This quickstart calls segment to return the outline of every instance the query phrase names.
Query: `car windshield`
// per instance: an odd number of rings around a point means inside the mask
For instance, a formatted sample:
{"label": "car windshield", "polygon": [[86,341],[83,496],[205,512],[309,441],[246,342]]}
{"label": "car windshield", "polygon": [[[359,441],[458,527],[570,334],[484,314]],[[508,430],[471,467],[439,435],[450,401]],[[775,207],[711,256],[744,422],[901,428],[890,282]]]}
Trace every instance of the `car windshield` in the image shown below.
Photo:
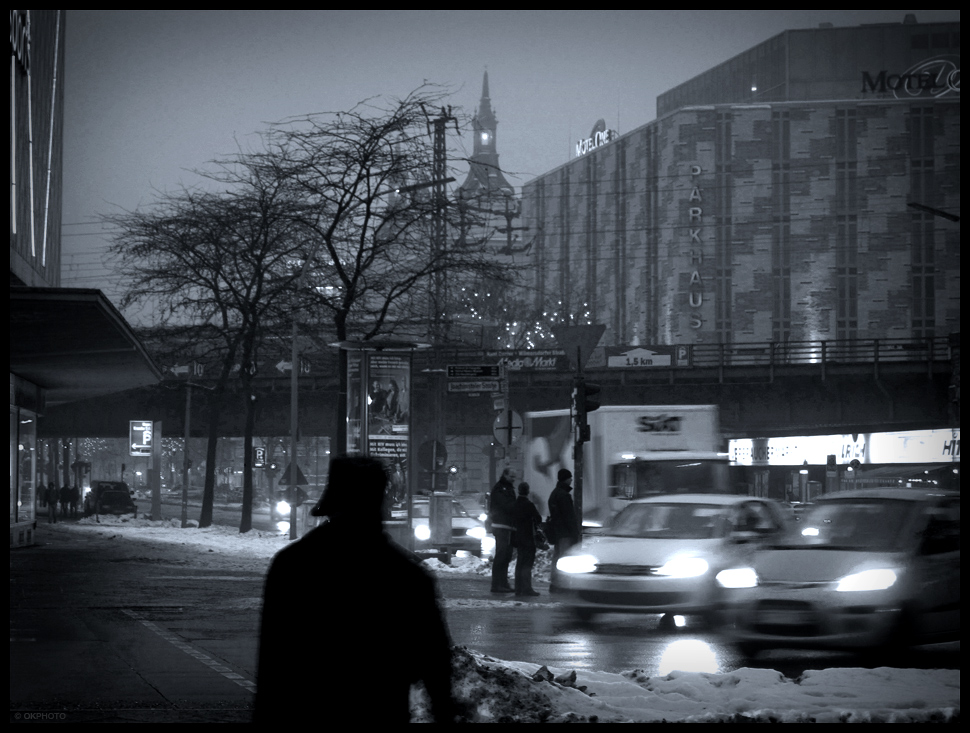
{"label": "car windshield", "polygon": [[676,539],[710,539],[716,537],[721,523],[718,519],[723,516],[724,508],[718,505],[675,503],[652,503],[632,504],[623,509],[614,519],[606,533],[611,536],[624,537]]}
{"label": "car windshield", "polygon": [[114,491],[122,491],[127,493],[128,489],[127,484],[120,482],[112,482],[102,481],[96,484],[97,489],[103,492]]}
{"label": "car windshield", "polygon": [[852,549],[888,551],[901,549],[905,543],[905,538],[901,536],[907,519],[913,508],[913,502],[901,500],[866,498],[821,501],[808,509],[798,522],[780,539],[778,544],[787,547],[806,547],[826,549]]}

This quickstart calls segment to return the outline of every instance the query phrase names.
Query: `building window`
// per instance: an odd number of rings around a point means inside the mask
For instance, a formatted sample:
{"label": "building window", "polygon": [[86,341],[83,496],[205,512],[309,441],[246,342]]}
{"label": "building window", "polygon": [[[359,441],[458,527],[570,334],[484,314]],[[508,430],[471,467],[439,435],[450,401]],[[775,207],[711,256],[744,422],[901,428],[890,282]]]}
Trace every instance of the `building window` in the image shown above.
{"label": "building window", "polygon": [[[934,226],[933,217],[926,213],[913,213],[911,232],[912,329],[914,337],[932,336],[935,328],[935,287]],[[911,108],[909,117],[910,125],[910,199],[915,202],[931,205],[937,196],[934,173],[934,132],[935,128],[934,109],[931,105]]]}
{"label": "building window", "polygon": [[857,217],[853,215],[840,216],[837,225],[836,248],[836,289],[837,293],[836,304],[836,339],[856,339],[858,326],[858,277],[857,256],[858,252],[857,229]]}
{"label": "building window", "polygon": [[791,337],[791,212],[790,204],[791,184],[790,153],[790,116],[788,110],[772,111],[773,160],[772,165],[772,243],[771,247],[772,327],[772,341],[779,343],[787,342]]}
{"label": "building window", "polygon": [[836,339],[855,339],[858,334],[858,214],[857,190],[858,186],[858,164],[856,159],[857,137],[856,109],[836,109],[835,114],[836,159],[835,164],[836,173],[834,206],[836,221],[835,261],[836,265]]}
{"label": "building window", "polygon": [[935,277],[934,228],[931,214],[918,213],[913,215],[912,223],[911,270],[912,296],[912,329],[914,337],[927,337],[935,335]]}

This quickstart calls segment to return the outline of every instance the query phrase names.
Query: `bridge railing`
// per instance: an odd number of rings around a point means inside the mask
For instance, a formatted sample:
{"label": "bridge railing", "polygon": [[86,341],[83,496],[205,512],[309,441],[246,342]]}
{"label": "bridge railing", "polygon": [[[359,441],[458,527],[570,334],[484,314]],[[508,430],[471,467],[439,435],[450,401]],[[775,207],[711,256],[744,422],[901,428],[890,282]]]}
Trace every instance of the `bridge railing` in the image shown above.
{"label": "bridge railing", "polygon": [[924,362],[945,361],[951,359],[948,337],[925,337],[927,338],[825,340],[723,344],[696,344],[691,347],[690,366],[695,367],[804,365],[809,364],[873,364],[893,362]]}

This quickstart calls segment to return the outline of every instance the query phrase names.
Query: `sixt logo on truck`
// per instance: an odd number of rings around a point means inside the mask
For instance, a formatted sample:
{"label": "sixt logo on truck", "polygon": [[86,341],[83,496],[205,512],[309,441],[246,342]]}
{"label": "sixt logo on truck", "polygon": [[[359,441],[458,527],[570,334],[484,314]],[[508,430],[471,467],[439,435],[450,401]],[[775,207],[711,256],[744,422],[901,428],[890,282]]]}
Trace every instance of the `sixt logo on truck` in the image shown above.
{"label": "sixt logo on truck", "polygon": [[637,417],[638,432],[662,433],[677,433],[681,432],[682,417],[678,416],[664,415],[657,416],[641,416]]}

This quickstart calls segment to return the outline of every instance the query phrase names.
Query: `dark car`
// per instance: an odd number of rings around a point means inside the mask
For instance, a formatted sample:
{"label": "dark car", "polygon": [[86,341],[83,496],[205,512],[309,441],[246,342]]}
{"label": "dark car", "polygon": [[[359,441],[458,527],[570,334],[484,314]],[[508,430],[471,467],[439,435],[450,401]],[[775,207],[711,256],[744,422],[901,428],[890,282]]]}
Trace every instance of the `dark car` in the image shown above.
{"label": "dark car", "polygon": [[84,496],[84,515],[99,514],[125,515],[130,514],[135,518],[137,514],[137,508],[132,498],[130,489],[126,483],[121,481],[92,481],[91,489]]}
{"label": "dark car", "polygon": [[750,565],[730,568],[717,579],[727,589],[732,623],[726,631],[744,654],[752,655],[763,649],[790,648],[899,651],[907,645],[958,639],[960,634],[960,496],[958,492],[890,487],[831,493],[820,498],[789,531],[756,555]]}

